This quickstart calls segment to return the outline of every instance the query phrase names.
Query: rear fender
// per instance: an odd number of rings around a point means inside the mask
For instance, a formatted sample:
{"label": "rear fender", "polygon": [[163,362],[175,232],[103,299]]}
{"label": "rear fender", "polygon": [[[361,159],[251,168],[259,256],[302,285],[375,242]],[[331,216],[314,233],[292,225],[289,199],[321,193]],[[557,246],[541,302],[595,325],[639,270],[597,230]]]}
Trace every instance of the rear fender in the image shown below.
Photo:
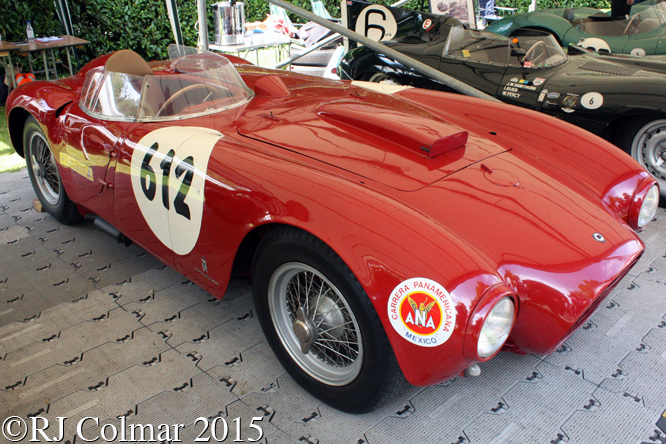
{"label": "rear fender", "polygon": [[8,119],[8,125],[12,144],[17,153],[22,156],[24,151],[22,137],[26,119],[31,115],[39,122],[48,138],[54,143],[58,143],[60,135],[57,129],[57,120],[64,107],[78,98],[82,82],[72,81],[76,78],[71,78],[64,81],[34,81],[21,86],[14,90],[7,101]]}

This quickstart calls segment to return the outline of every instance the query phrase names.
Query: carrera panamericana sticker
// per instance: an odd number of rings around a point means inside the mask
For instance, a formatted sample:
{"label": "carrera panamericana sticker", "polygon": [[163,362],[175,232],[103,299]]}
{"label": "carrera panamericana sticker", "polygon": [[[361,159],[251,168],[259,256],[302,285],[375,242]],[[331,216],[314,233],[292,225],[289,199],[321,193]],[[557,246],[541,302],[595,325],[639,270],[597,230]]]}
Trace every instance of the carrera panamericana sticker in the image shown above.
{"label": "carrera panamericana sticker", "polygon": [[388,315],[392,326],[403,338],[417,345],[428,347],[438,346],[446,342],[452,334],[456,321],[456,311],[449,293],[437,282],[424,278],[413,278],[402,282],[393,290],[388,301]]}
{"label": "carrera panamericana sticker", "polygon": [[151,230],[162,243],[177,254],[184,255],[190,252],[197,242],[202,222],[206,174],[208,163],[214,146],[223,134],[210,129],[194,127],[166,127],[150,132],[139,141],[132,155],[131,164],[131,182],[134,195],[143,216]]}

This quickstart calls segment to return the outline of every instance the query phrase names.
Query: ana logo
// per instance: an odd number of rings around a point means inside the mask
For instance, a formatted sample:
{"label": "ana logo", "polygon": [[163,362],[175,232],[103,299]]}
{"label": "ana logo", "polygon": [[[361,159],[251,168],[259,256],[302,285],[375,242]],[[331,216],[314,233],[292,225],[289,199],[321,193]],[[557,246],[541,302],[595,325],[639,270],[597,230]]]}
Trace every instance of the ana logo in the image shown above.
{"label": "ana logo", "polygon": [[407,328],[414,333],[422,335],[430,335],[436,332],[441,323],[441,307],[435,298],[425,293],[419,292],[408,294],[406,298],[402,300],[400,312],[401,319]]}
{"label": "ana logo", "polygon": [[402,282],[393,290],[388,302],[388,315],[393,328],[405,339],[420,346],[431,347],[441,345],[447,341],[455,328],[456,312],[450,295],[441,285],[434,281],[423,278],[414,278]]}

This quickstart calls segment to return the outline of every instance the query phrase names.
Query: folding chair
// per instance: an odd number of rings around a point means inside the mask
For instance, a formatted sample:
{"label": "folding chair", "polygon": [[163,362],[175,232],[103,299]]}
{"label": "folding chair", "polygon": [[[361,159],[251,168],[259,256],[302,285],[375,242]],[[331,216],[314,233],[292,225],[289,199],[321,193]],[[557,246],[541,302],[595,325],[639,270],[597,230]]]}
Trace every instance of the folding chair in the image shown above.
{"label": "folding chair", "polygon": [[311,0],[311,4],[313,13],[318,16],[326,19],[331,20],[332,18],[330,14],[326,8],[325,7],[322,0]]}
{"label": "folding chair", "polygon": [[497,14],[499,13],[506,15],[511,15],[516,12],[517,8],[500,7],[496,6],[495,0],[478,0],[477,26],[481,28],[485,27],[489,22],[493,22],[501,19],[504,17]]}

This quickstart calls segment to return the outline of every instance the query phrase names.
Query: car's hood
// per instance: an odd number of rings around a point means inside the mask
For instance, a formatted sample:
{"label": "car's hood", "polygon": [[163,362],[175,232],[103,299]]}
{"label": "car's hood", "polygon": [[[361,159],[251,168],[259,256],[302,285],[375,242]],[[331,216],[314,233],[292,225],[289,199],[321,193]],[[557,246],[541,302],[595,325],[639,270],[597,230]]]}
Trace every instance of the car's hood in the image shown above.
{"label": "car's hood", "polygon": [[638,68],[644,71],[653,71],[658,73],[661,77],[665,77],[663,73],[666,73],[666,56],[662,55],[657,55],[646,57],[639,57],[622,54],[591,54],[585,58],[593,58],[602,63]]}
{"label": "car's hood", "polygon": [[[472,164],[506,151],[503,147],[483,137],[471,133],[422,108],[383,94],[375,94],[352,85],[340,92],[332,89],[326,97],[309,95],[306,87],[282,100],[272,100],[248,110],[243,115],[238,130],[241,135],[307,156],[399,190],[412,191],[422,188]],[[467,141],[461,146],[450,145],[442,154],[432,157],[433,148],[439,144],[460,140],[467,135]]]}
{"label": "car's hood", "polygon": [[[576,326],[586,319],[628,269],[640,256],[644,247],[636,235],[601,207],[517,157],[513,151],[504,153],[458,172],[406,198],[409,204],[425,214],[429,219],[438,221],[456,238],[481,251],[496,267],[504,279],[520,297],[521,307],[510,341],[521,349],[538,353],[548,353],[572,331],[572,324]],[[533,334],[535,325],[550,325],[550,329],[537,337]],[[442,205],[432,205],[432,202],[446,202]]]}

